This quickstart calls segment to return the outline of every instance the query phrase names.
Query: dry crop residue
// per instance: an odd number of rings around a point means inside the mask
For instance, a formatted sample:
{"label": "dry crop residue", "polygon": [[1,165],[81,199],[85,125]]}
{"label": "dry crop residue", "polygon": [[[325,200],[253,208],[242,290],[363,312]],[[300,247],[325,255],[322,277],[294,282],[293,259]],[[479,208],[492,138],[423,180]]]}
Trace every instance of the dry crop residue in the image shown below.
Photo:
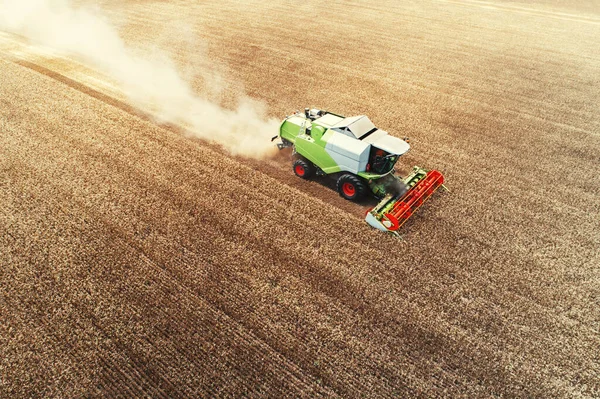
{"label": "dry crop residue", "polygon": [[[327,107],[344,114],[365,114],[392,134],[412,136],[413,152],[402,162],[438,168],[446,173],[452,193],[436,195],[406,227],[403,242],[370,229],[361,221],[362,207],[345,202],[317,182],[297,181],[286,159],[260,162],[231,158],[223,152],[154,123],[64,80],[0,56],[0,397],[120,396],[185,397],[219,396],[326,397],[595,397],[599,396],[600,262],[600,172],[599,54],[600,17],[578,10],[532,5],[470,1],[360,4],[306,2],[293,7],[261,1],[245,6],[226,0],[216,6],[188,1],[170,2],[104,1],[110,16],[122,20],[121,30],[128,43],[149,44],[168,14],[192,25],[214,59],[226,70],[224,86],[233,87],[240,81],[248,94],[268,103],[274,116],[307,104]],[[166,41],[165,48],[182,68],[190,65],[189,52]]]}

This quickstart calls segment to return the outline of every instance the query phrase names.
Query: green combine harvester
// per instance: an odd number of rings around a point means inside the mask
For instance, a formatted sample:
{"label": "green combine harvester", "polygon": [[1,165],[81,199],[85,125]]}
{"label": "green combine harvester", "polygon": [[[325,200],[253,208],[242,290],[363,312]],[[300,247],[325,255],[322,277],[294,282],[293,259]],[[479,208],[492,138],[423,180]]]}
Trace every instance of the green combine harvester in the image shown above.
{"label": "green combine harvester", "polygon": [[418,208],[444,183],[444,176],[438,171],[414,167],[413,172],[403,179],[396,175],[394,167],[399,157],[408,152],[410,147],[407,139],[399,139],[378,128],[365,116],[345,117],[321,110],[308,108],[302,113],[298,112],[285,118],[281,124],[279,135],[273,137],[272,141],[279,139],[277,145],[279,149],[293,147],[293,171],[297,176],[306,179],[316,176],[329,175],[335,177],[337,190],[341,196],[349,200],[357,201],[369,193],[382,200],[366,213],[366,223],[380,230],[395,233],[414,212]]}

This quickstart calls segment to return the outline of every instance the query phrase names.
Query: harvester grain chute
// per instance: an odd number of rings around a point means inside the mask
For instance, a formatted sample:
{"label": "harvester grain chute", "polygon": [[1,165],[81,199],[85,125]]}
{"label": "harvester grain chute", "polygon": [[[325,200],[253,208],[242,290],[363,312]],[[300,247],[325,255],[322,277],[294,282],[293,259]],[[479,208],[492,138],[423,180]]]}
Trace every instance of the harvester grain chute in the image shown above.
{"label": "harvester grain chute", "polygon": [[271,140],[281,139],[276,145],[280,148],[293,147],[293,170],[296,175],[306,179],[314,176],[330,175],[337,179],[336,187],[341,196],[350,200],[358,200],[370,191],[376,197],[382,199],[376,206],[367,211],[366,222],[377,229],[396,234],[398,230],[414,213],[444,182],[444,176],[438,171],[414,167],[412,172],[403,179],[396,175],[394,167],[398,159],[410,149],[408,139],[399,139],[376,127],[366,116],[346,117],[316,109],[305,109],[304,113],[297,112],[287,117],[281,124],[279,134]]}

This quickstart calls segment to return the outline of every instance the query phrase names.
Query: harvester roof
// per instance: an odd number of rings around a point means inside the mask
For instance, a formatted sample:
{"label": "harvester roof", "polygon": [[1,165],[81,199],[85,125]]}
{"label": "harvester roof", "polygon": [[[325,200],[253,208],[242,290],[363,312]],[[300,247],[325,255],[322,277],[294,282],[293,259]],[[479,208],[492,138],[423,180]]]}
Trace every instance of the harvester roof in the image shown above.
{"label": "harvester roof", "polygon": [[340,130],[347,131],[353,134],[355,138],[359,139],[366,135],[366,134],[374,132],[377,129],[367,116],[361,115],[362,116],[347,117],[337,123],[333,126],[334,130],[336,128]]}
{"label": "harvester roof", "polygon": [[315,122],[324,127],[329,128],[333,127],[334,126],[338,123],[344,120],[344,117],[329,113],[326,113],[326,114],[318,118]]}
{"label": "harvester roof", "polygon": [[389,153],[398,155],[402,155],[409,151],[410,147],[408,143],[403,140],[396,137],[390,135],[386,132],[382,130],[378,130],[361,141],[372,145],[385,151]]}
{"label": "harvester roof", "polygon": [[[359,143],[369,144],[381,149],[389,153],[400,155],[404,154],[410,149],[410,145],[403,140],[389,135],[386,131],[376,128],[369,118],[363,115],[350,117],[344,117],[329,113],[326,114],[316,119],[315,123],[324,127],[338,132],[355,140],[360,140],[353,146],[364,148]],[[345,146],[352,146],[350,141],[345,141]]]}

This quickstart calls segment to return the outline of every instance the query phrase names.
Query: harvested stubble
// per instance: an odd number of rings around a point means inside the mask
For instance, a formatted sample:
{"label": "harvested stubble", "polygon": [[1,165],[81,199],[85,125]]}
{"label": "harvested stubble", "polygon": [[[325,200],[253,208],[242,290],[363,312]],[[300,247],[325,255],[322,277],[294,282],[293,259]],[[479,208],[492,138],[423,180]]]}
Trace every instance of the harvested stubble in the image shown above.
{"label": "harvested stubble", "polygon": [[[295,180],[285,159],[260,162],[236,159],[90,96],[80,86],[70,86],[5,59],[0,62],[0,309],[0,397],[142,396],[165,397],[201,396],[486,397],[593,397],[599,395],[599,234],[596,226],[600,215],[598,161],[600,154],[598,95],[598,19],[565,11],[496,4],[497,9],[481,8],[474,2],[423,2],[402,8],[384,3],[372,8],[331,1],[329,14],[310,15],[319,5],[306,2],[307,17],[301,21],[284,6],[261,1],[248,8],[226,1],[215,8],[182,2],[129,2],[113,9],[134,22],[123,29],[130,42],[144,42],[164,13],[199,19],[213,56],[229,67],[231,81],[241,80],[250,94],[268,102],[275,114],[334,98],[340,113],[367,113],[383,128],[413,137],[415,153],[405,161],[443,169],[453,192],[435,197],[407,227],[404,242],[369,229],[361,220],[362,208],[343,201],[319,184]],[[173,53],[180,64],[187,63],[184,53]]]}

